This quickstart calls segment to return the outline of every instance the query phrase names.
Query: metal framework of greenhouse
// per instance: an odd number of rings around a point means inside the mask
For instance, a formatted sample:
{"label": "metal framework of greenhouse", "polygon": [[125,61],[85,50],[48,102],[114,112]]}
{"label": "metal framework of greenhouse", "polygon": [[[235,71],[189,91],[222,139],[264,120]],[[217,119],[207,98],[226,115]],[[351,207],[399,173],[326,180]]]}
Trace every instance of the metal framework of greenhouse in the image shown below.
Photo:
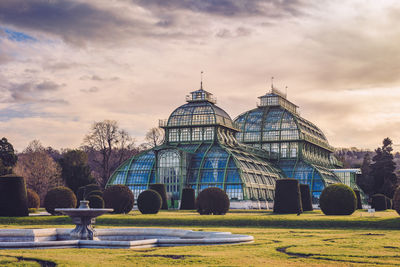
{"label": "metal framework of greenhouse", "polygon": [[186,98],[187,103],[174,110],[167,120],[160,120],[159,126],[165,130],[165,139],[162,145],[141,153],[124,162],[111,176],[107,185],[122,184],[128,185],[136,197],[152,183],[165,183],[169,196],[175,199],[180,199],[182,188],[187,187],[193,188],[198,192],[208,187],[218,187],[226,191],[231,200],[260,200],[273,201],[275,181],[281,178],[289,177],[298,179],[302,183],[309,184],[315,201],[318,201],[319,195],[325,186],[341,181],[330,169],[340,167],[325,136],[317,126],[301,117],[297,111],[297,106],[287,100],[286,96],[274,88],[264,96],[259,97],[260,101],[256,108],[241,114],[233,121],[227,113],[216,105],[216,101],[212,94],[204,90],[201,85],[200,89],[192,92]]}

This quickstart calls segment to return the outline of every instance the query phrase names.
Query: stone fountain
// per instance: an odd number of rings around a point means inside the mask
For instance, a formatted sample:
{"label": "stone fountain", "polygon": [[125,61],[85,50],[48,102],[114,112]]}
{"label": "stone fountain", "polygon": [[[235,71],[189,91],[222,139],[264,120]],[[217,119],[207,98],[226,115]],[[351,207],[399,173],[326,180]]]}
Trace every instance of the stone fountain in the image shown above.
{"label": "stone fountain", "polygon": [[113,212],[113,209],[93,209],[89,207],[89,201],[85,200],[81,200],[79,208],[56,208],[55,211],[60,212],[71,217],[73,222],[77,226],[70,233],[70,240],[98,240],[96,233],[92,225],[95,224],[95,218],[109,212]]}
{"label": "stone fountain", "polygon": [[93,209],[89,208],[88,201],[80,201],[80,208],[62,209],[54,209],[71,217],[76,227],[73,229],[57,228],[43,229],[0,229],[0,249],[35,249],[40,248],[44,249],[57,248],[123,248],[127,249],[172,246],[214,245],[247,243],[255,241],[253,236],[233,234],[229,232],[212,232],[175,229],[151,228],[126,228],[98,229],[94,232],[93,225],[95,222],[95,218],[113,210],[114,209]]}

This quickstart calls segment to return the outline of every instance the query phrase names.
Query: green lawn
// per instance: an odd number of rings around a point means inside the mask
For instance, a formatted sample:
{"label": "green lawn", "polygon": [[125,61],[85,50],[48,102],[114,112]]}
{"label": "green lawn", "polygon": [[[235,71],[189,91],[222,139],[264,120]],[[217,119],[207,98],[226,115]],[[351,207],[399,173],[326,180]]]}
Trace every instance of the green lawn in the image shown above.
{"label": "green lawn", "polygon": [[[319,211],[306,212],[298,216],[296,214],[284,215],[277,215],[269,211],[239,210],[234,210],[223,216],[212,216],[200,215],[193,211],[162,211],[155,215],[142,215],[137,210],[126,215],[103,215],[97,219],[97,225],[129,227],[130,226],[168,226],[179,227],[184,226],[207,227],[261,227],[315,229],[333,229],[352,228],[361,229],[400,229],[400,216],[393,210],[378,212],[372,215],[363,210],[357,211],[350,216],[325,216]],[[71,224],[71,219],[66,216],[42,216],[40,217],[22,217],[18,218],[6,217],[0,217],[0,225],[9,225],[13,227],[17,225],[67,225]]]}
{"label": "green lawn", "polygon": [[[237,245],[205,246],[156,248],[136,250],[63,249],[43,250],[0,250],[0,266],[21,266],[22,262],[28,266],[40,266],[36,261],[18,261],[16,257],[54,262],[59,266],[168,266],[176,265],[213,266],[312,266],[320,265],[327,266],[355,266],[366,265],[393,266],[400,265],[400,231],[391,229],[400,229],[400,217],[394,211],[378,212],[372,218],[365,212],[358,212],[351,216],[324,216],[318,211],[300,215],[273,215],[269,212],[245,211],[232,212],[223,216],[200,216],[193,212],[171,211],[165,211],[155,215],[140,215],[136,212],[125,215],[106,215],[99,218],[97,222],[97,227],[112,227],[143,226],[158,227],[164,223],[164,227],[189,229],[207,231],[229,231],[233,233],[253,235],[255,239],[254,243]],[[71,223],[68,218],[61,216],[47,216],[31,218],[0,218],[0,228],[35,228],[58,227],[72,227]],[[320,225],[329,225],[327,229]],[[360,224],[363,228],[355,226]]]}

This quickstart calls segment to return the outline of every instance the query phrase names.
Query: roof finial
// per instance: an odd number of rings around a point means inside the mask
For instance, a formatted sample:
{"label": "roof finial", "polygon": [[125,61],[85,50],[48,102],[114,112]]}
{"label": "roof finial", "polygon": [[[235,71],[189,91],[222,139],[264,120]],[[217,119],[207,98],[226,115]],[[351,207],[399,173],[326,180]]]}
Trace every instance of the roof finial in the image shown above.
{"label": "roof finial", "polygon": [[201,71],[201,82],[200,89],[203,90],[203,71]]}
{"label": "roof finial", "polygon": [[287,93],[288,87],[287,85],[285,88],[285,94],[287,98]]}
{"label": "roof finial", "polygon": [[271,78],[271,89],[274,89],[273,83],[274,79],[273,75]]}

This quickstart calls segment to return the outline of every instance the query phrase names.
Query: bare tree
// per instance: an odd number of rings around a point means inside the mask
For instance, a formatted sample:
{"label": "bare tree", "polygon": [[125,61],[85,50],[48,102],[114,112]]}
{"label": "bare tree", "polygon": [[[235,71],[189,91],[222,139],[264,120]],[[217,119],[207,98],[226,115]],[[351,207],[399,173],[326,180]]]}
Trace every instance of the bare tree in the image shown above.
{"label": "bare tree", "polygon": [[142,144],[142,147],[147,148],[153,148],[162,144],[164,140],[164,132],[161,128],[157,127],[154,127],[150,129],[149,130],[146,134],[145,139],[146,143]]}
{"label": "bare tree", "polygon": [[19,154],[17,163],[14,169],[15,173],[25,178],[27,187],[37,192],[40,197],[41,201],[43,201],[45,196],[49,189],[63,184],[61,176],[61,168],[47,152],[45,148],[41,144],[39,140],[33,140],[28,146],[23,152],[24,153]]}
{"label": "bare tree", "polygon": [[119,128],[117,121],[111,120],[103,120],[105,121],[93,123],[90,132],[84,137],[83,148],[87,152],[91,162],[94,162],[100,169],[100,175],[94,175],[94,177],[98,179],[99,184],[104,188],[110,176],[113,169],[127,159],[128,156],[131,156],[131,152],[134,147],[134,141],[126,131]]}

